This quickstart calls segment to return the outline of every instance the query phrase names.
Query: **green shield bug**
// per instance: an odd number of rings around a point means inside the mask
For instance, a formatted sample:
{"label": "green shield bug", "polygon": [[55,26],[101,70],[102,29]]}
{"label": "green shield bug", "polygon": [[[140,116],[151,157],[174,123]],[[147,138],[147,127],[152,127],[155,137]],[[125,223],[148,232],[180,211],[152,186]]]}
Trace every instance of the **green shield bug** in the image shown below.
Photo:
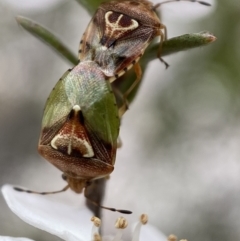
{"label": "green shield bug", "polygon": [[[91,202],[103,208],[128,214],[131,213],[130,211],[104,207],[88,198],[86,195],[86,189],[91,183],[91,181],[108,176],[114,169],[117,147],[117,141],[119,133],[120,120],[115,98],[110,85],[105,76],[96,63],[91,61],[86,61],[79,64],[72,69],[66,72],[54,87],[46,103],[43,116],[41,133],[38,148],[39,153],[48,161],[63,172],[63,178],[67,181],[68,185],[63,190],[50,193],[56,193],[67,190],[69,188],[77,193],[81,193],[84,188],[85,197]],[[25,191],[20,188],[14,188],[19,191]],[[37,193],[32,191],[27,192]],[[44,192],[42,194],[48,194]]]}
{"label": "green shield bug", "polygon": [[113,0],[113,1],[101,3],[90,22],[81,40],[79,50],[79,57],[80,61],[84,61],[89,60],[97,63],[110,82],[112,82],[133,67],[137,77],[136,79],[124,94],[123,99],[127,102],[127,97],[135,87],[141,79],[142,73],[141,68],[138,62],[148,46],[154,38],[160,36],[159,49],[157,56],[168,68],[168,64],[161,58],[161,49],[163,41],[167,39],[167,30],[166,25],[162,24],[157,14],[156,9],[163,4],[176,1],[184,1],[197,2],[203,5],[209,6],[211,5],[203,1],[191,0],[169,0],[155,5],[151,2],[147,0]]}
{"label": "green shield bug", "polygon": [[[68,178],[79,178],[85,181],[105,176],[112,172],[115,160],[120,123],[114,95],[112,93],[109,85],[105,79],[105,77],[94,62],[84,62],[79,64],[70,71],[67,72],[58,82],[52,91],[47,101],[43,115],[42,128],[38,149],[41,155],[62,171]],[[75,188],[70,186],[76,192],[82,191],[74,189]]]}

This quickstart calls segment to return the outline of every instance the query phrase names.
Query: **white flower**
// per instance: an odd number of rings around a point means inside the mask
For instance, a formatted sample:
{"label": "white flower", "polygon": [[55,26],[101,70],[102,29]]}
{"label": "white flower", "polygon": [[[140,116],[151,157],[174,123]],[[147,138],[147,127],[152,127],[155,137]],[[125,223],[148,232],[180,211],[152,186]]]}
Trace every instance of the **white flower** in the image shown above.
{"label": "white flower", "polygon": [[[121,217],[117,220],[116,225],[117,230],[115,235],[100,237],[99,234],[99,228],[101,221],[97,218],[92,218],[92,213],[85,207],[77,206],[67,202],[61,195],[43,195],[31,194],[14,190],[13,186],[9,185],[4,185],[2,188],[3,195],[10,209],[24,221],[35,227],[39,228],[68,241],[99,241],[97,240],[106,241],[123,241],[122,236],[124,236],[124,230],[127,226],[127,220]],[[132,241],[166,241],[167,237],[151,225],[142,225],[147,223],[147,215],[142,215],[140,220],[133,229],[133,234]],[[31,241],[28,239],[21,238],[17,239],[6,237],[0,237],[0,241]]]}
{"label": "white flower", "polygon": [[33,240],[26,238],[16,238],[4,236],[0,236],[0,241],[33,241]]}

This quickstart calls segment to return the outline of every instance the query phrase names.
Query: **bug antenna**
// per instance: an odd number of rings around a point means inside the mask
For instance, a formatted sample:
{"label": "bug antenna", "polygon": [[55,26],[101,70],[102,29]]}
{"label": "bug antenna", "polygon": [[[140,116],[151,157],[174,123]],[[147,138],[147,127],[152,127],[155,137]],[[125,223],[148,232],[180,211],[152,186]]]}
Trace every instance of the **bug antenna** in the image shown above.
{"label": "bug antenna", "polygon": [[154,4],[153,10],[154,10],[161,6],[162,4],[174,2],[186,1],[191,2],[196,2],[202,5],[209,6],[211,6],[211,4],[204,1],[192,0],[166,0],[168,1],[164,1],[155,5]]}
{"label": "bug antenna", "polygon": [[48,192],[38,192],[30,190],[24,189],[18,187],[14,187],[14,190],[21,192],[23,192],[35,194],[46,195],[51,194],[55,194],[60,193],[66,191],[69,187],[69,185],[66,186],[62,189],[58,191]]}
{"label": "bug antenna", "polygon": [[86,187],[84,190],[84,195],[86,199],[94,205],[107,210],[114,211],[112,212],[117,212],[125,214],[132,214],[132,212],[128,210],[117,209],[103,206],[96,202],[92,200],[88,197],[87,198],[86,191]]}

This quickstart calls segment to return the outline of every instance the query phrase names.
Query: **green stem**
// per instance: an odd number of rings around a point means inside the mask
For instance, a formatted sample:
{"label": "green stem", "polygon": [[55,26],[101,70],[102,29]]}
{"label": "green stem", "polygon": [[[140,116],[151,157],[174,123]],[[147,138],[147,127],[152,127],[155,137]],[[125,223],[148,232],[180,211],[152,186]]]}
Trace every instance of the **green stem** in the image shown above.
{"label": "green stem", "polygon": [[[201,31],[203,32],[196,33],[186,34],[169,39],[163,42],[163,44],[161,52],[161,56],[165,56],[173,54],[181,51],[190,50],[190,49],[199,47],[204,46],[213,42],[217,39],[216,38],[212,33],[205,31]],[[159,48],[159,43],[156,43],[147,49],[145,56],[143,58],[148,62],[154,59],[156,59]]]}
{"label": "green stem", "polygon": [[16,19],[19,24],[25,29],[33,35],[35,36],[51,47],[59,54],[66,58],[70,63],[77,64],[78,62],[78,58],[77,60],[76,55],[71,52],[56,36],[44,27],[37,23],[25,17],[19,16],[17,16]]}
{"label": "green stem", "polygon": [[105,0],[76,0],[83,8],[87,10],[90,15],[92,15],[96,10],[102,2],[108,2]]}

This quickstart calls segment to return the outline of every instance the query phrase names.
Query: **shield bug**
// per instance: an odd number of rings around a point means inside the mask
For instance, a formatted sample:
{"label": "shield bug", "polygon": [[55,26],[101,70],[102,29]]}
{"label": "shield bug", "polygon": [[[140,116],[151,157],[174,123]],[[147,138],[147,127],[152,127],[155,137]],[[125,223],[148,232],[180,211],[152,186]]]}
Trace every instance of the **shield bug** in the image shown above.
{"label": "shield bug", "polygon": [[166,3],[177,1],[186,1],[197,2],[201,4],[209,6],[210,4],[202,1],[190,0],[169,0],[155,5],[151,2],[147,0],[114,0],[109,2],[103,3],[99,6],[88,26],[81,40],[79,50],[79,57],[80,61],[90,60],[96,62],[100,67],[111,83],[113,81],[122,75],[128,70],[133,67],[137,77],[136,79],[123,96],[125,100],[130,93],[138,83],[140,81],[142,74],[141,68],[138,62],[148,46],[155,37],[160,36],[159,49],[157,56],[168,68],[168,64],[160,58],[162,43],[167,37],[167,30],[165,25],[161,23],[156,11],[159,6]]}
{"label": "shield bug", "polygon": [[[64,191],[69,188],[77,193],[81,193],[84,188],[86,197],[86,187],[94,180],[108,176],[114,169],[119,131],[120,122],[115,97],[111,89],[110,83],[107,81],[105,76],[96,63],[89,61],[80,63],[75,67],[64,74],[54,87],[46,103],[43,116],[41,133],[38,148],[39,153],[47,160],[63,172],[64,179],[68,184],[64,189],[58,192]],[[94,204],[104,208],[125,213],[132,213],[125,210],[118,210],[104,207],[92,201]],[[23,191],[17,187],[16,190]]]}
{"label": "shield bug", "polygon": [[81,187],[78,191],[70,180],[75,178],[83,180],[83,185],[89,180],[105,176],[109,174],[113,171],[113,166],[115,161],[117,145],[117,140],[119,132],[119,122],[118,111],[115,103],[115,99],[112,93],[109,85],[105,79],[105,77],[94,62],[84,62],[79,64],[70,71],[67,72],[58,82],[52,91],[47,101],[43,115],[41,135],[38,149],[41,155],[62,171],[66,176],[70,186],[75,192],[81,192]]}

